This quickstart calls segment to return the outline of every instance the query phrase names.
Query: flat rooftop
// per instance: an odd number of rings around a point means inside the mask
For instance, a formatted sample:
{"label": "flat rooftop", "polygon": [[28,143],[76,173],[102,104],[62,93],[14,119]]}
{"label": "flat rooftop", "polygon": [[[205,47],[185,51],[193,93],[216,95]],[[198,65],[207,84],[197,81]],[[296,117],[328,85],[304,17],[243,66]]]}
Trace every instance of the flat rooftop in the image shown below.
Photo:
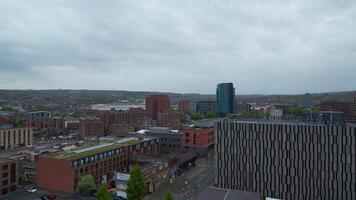
{"label": "flat rooftop", "polygon": [[100,153],[114,149],[125,146],[128,146],[141,143],[141,142],[146,141],[153,139],[155,139],[155,137],[147,137],[143,138],[133,137],[129,137],[127,138],[120,138],[122,139],[113,138],[112,140],[102,141],[98,143],[93,145],[81,146],[72,148],[68,148],[65,150],[49,154],[49,156],[55,157],[56,158],[60,158],[67,159],[71,160],[96,154]]}

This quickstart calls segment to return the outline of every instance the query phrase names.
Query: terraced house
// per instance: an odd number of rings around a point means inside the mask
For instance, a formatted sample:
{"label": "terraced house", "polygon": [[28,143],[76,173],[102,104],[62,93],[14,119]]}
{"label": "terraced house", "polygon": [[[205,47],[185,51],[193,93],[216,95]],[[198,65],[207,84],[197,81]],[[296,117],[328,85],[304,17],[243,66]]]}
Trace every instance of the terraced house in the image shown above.
{"label": "terraced house", "polygon": [[106,182],[114,178],[116,172],[128,172],[130,159],[137,154],[142,154],[155,155],[159,154],[159,140],[154,137],[149,137],[141,138],[131,137],[98,144],[93,146],[79,147],[46,155],[40,156],[38,161],[38,165],[36,170],[37,178],[37,185],[41,188],[72,193],[76,190],[76,187],[81,177],[85,175],[92,175],[97,183]]}

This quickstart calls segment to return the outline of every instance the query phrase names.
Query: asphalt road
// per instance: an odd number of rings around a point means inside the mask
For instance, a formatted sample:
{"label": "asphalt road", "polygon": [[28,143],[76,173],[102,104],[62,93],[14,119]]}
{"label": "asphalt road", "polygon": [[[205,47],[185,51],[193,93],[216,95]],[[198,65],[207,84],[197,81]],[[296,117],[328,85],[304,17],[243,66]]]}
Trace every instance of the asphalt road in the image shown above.
{"label": "asphalt road", "polygon": [[182,176],[177,178],[171,183],[167,182],[162,184],[158,189],[158,190],[146,196],[144,200],[158,200],[163,199],[166,193],[170,191],[173,195],[175,200],[193,200],[197,199],[197,194],[207,186],[214,184],[214,167],[204,160],[197,160],[197,166],[192,168],[186,173],[184,177]]}
{"label": "asphalt road", "polygon": [[93,197],[85,197],[79,196],[72,194],[55,192],[46,190],[38,190],[38,191],[34,193],[30,193],[28,192],[24,189],[20,189],[3,197],[0,197],[0,200],[34,200],[44,195],[52,194],[52,193],[56,194],[57,197],[56,200],[94,200],[97,198]]}

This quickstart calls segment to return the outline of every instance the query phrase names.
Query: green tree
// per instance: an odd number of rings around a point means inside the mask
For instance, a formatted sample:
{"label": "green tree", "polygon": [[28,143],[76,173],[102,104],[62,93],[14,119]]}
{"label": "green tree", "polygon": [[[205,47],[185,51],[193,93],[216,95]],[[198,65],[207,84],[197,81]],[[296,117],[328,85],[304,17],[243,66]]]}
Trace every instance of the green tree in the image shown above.
{"label": "green tree", "polygon": [[208,118],[215,118],[216,117],[216,113],[214,112],[209,112],[203,117]]}
{"label": "green tree", "polygon": [[136,164],[133,168],[130,174],[130,177],[127,184],[127,194],[128,200],[142,200],[145,194],[146,192],[147,194],[147,186],[145,182],[144,177],[142,174],[140,166]]}
{"label": "green tree", "polygon": [[98,190],[97,194],[96,196],[97,200],[112,200],[111,196],[106,186],[104,185],[102,185]]}
{"label": "green tree", "polygon": [[192,120],[199,120],[203,119],[202,115],[199,113],[194,112],[193,114],[192,112],[192,117],[191,115]]}
{"label": "green tree", "polygon": [[174,200],[173,196],[171,192],[167,192],[163,200]]}
{"label": "green tree", "polygon": [[94,178],[90,175],[86,175],[81,177],[79,183],[78,182],[78,187],[77,189],[79,193],[88,193],[96,189],[96,184],[95,186]]}
{"label": "green tree", "polygon": [[230,113],[226,113],[225,116],[226,117],[228,118],[229,117],[233,114]]}

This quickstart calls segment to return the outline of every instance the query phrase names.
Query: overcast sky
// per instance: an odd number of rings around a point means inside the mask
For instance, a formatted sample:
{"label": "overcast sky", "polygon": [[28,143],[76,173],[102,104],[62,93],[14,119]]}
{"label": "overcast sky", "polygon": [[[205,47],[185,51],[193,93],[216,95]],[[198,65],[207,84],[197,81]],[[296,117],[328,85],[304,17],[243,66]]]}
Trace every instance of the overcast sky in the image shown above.
{"label": "overcast sky", "polygon": [[90,89],[158,91],[189,93],[214,93],[218,82],[234,82],[238,94],[284,94],[346,90],[356,90],[356,0],[263,0],[259,1],[221,0],[154,0],[100,1],[78,0],[74,1],[32,0],[0,0],[0,89]]}

